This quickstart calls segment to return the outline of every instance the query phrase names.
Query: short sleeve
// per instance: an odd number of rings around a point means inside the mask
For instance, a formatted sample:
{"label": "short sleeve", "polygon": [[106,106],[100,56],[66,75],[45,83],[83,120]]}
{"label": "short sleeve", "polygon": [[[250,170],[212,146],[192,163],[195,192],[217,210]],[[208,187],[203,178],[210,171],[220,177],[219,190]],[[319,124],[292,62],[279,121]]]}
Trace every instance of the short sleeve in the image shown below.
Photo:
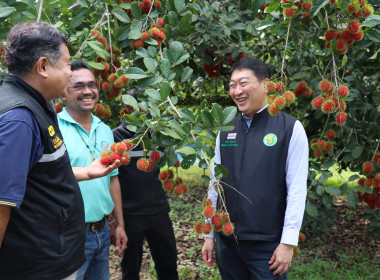
{"label": "short sleeve", "polygon": [[41,140],[39,128],[37,123],[31,111],[25,108],[15,108],[1,115],[0,116],[0,178],[1,182],[0,189],[0,205],[5,205],[19,208],[22,202],[25,193],[27,177],[30,170],[41,157],[43,153],[43,144]]}

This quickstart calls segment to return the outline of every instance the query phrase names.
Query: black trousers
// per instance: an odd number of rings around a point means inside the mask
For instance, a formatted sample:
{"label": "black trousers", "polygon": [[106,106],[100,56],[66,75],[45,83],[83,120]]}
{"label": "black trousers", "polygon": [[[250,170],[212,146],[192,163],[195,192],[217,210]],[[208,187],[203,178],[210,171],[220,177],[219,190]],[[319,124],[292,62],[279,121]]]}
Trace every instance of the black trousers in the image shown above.
{"label": "black trousers", "polygon": [[124,253],[121,264],[122,270],[122,280],[132,280],[139,279],[139,274],[141,267],[144,237],[146,237],[152,257],[154,261],[158,279],[167,280],[178,280],[177,263],[177,256],[176,243],[173,228],[168,213],[165,212],[157,215],[125,215],[125,230],[128,237],[127,247]]}
{"label": "black trousers", "polygon": [[238,242],[225,236],[220,233],[216,233],[216,259],[221,276],[223,280],[281,280],[287,279],[287,273],[281,276],[278,275],[274,276],[272,271],[268,270],[270,265],[268,263],[274,251],[280,243],[276,242],[254,241],[238,240]]}

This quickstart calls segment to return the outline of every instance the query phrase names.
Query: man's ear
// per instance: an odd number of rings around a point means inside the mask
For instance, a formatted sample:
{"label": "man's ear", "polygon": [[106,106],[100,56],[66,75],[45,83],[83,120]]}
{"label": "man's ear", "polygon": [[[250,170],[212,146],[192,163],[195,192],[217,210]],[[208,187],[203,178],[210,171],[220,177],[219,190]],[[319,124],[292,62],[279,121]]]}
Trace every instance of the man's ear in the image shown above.
{"label": "man's ear", "polygon": [[48,68],[51,67],[50,61],[45,57],[40,57],[37,61],[35,65],[37,73],[44,78],[47,78],[48,76]]}

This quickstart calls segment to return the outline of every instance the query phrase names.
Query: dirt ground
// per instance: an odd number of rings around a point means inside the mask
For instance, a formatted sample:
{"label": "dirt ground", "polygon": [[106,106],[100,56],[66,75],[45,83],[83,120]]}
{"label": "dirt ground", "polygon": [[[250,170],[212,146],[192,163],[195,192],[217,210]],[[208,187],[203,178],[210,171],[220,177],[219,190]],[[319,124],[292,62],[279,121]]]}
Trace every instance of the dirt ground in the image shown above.
{"label": "dirt ground", "polygon": [[[318,247],[319,253],[318,257],[327,260],[335,261],[339,259],[338,254],[343,253],[350,255],[354,255],[360,252],[367,252],[367,255],[371,257],[375,263],[378,263],[380,268],[380,232],[374,236],[370,236],[364,228],[370,221],[358,218],[365,212],[366,206],[362,205],[355,208],[350,208],[344,200],[336,199],[335,213],[338,218],[332,227],[331,234],[318,236],[309,229],[303,230],[307,240],[303,243],[298,244],[302,252],[299,258],[304,253],[308,253],[313,254]],[[197,242],[203,244],[203,238],[199,236],[198,240],[189,241],[189,232],[193,230],[193,225],[189,223],[181,226],[181,228],[174,228],[177,238],[177,248],[179,256],[190,248],[195,246]],[[112,253],[113,248],[111,248],[110,259],[111,280],[121,280],[120,257],[116,257]],[[153,279],[149,275],[150,254],[144,253],[142,267],[140,275],[141,280]],[[182,264],[190,266],[199,266],[196,260],[200,259],[200,245],[195,250],[195,258],[184,260],[182,258]],[[147,246],[144,246],[144,252],[148,252]],[[322,257],[320,254],[322,250]]]}

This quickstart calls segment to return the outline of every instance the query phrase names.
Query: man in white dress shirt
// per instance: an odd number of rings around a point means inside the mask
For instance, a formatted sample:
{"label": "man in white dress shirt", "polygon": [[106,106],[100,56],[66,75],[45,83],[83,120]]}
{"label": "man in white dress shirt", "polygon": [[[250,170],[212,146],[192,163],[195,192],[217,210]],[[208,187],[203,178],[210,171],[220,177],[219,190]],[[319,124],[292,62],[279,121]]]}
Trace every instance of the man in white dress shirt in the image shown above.
{"label": "man in white dress shirt", "polygon": [[[221,233],[213,233],[206,236],[202,252],[203,260],[210,265],[214,263],[213,252],[216,248],[216,260],[223,280],[230,279],[286,279],[293,255],[293,247],[297,245],[305,207],[307,189],[308,161],[308,143],[306,134],[301,122],[289,115],[281,112],[276,116],[269,115],[267,108],[265,82],[269,80],[270,75],[267,65],[258,59],[246,57],[237,62],[231,67],[230,95],[242,113],[233,120],[235,128],[233,131],[218,133],[213,164],[221,164],[226,167],[229,173],[227,177],[221,179],[221,183],[225,204],[231,220],[234,225],[234,234],[227,236]],[[209,195],[216,209],[221,209],[220,196],[214,187],[215,182],[211,182],[211,188]]]}

